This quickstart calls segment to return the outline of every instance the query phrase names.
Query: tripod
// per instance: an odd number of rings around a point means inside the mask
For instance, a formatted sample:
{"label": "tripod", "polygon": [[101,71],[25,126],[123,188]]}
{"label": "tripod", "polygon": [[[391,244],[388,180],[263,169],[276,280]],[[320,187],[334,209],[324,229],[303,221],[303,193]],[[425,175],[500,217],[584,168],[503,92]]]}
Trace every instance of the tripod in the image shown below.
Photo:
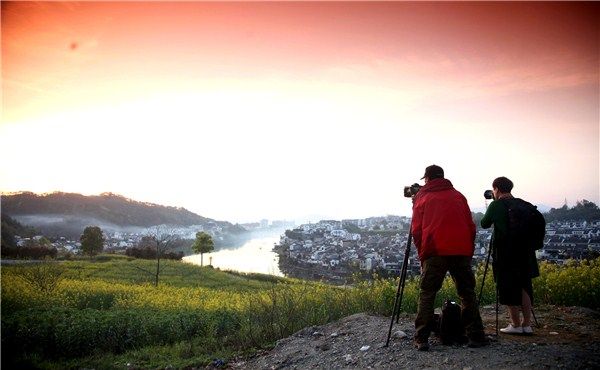
{"label": "tripod", "polygon": [[[483,277],[481,285],[480,292],[478,300],[478,307],[480,306],[481,298],[482,298],[483,290],[487,273],[488,268],[493,244],[493,232],[492,235],[488,248],[488,254],[486,260]],[[496,339],[498,336],[498,310],[499,312],[498,306],[499,308],[498,301],[498,292],[497,283],[496,286],[496,304],[495,308],[496,318]]]}
{"label": "tripod", "polygon": [[389,343],[394,322],[395,318],[397,324],[399,320],[400,310],[406,279],[410,250],[410,246],[412,241],[412,228],[413,227],[409,226],[409,230],[408,239],[405,252],[404,259],[401,271],[400,278],[395,298],[394,306],[386,342],[385,347],[389,346]]}

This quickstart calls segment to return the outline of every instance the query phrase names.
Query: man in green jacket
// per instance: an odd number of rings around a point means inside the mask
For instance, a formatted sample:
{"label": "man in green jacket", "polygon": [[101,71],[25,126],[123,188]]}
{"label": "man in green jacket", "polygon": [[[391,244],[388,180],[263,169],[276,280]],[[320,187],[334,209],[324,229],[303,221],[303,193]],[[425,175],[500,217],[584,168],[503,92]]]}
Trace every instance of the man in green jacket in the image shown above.
{"label": "man in green jacket", "polygon": [[[494,180],[492,184],[494,199],[490,204],[481,222],[482,228],[488,228],[494,225],[492,252],[494,277],[498,290],[498,297],[500,304],[507,305],[511,323],[506,327],[499,330],[508,334],[532,334],[531,319],[533,290],[532,285],[532,278],[539,276],[539,272],[534,249],[529,246],[525,241],[509,238],[509,224],[508,209],[515,201],[522,201],[513,197],[511,193],[513,186],[512,181],[505,177],[499,177]],[[519,311],[523,313],[522,321]]]}

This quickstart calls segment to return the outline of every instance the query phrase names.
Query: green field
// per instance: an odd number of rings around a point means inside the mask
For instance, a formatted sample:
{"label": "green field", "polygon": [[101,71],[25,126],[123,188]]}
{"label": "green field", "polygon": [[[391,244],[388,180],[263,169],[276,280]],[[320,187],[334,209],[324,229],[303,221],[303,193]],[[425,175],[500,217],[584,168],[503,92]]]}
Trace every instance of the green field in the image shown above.
{"label": "green field", "polygon": [[[204,367],[214,359],[225,360],[273,345],[275,341],[308,326],[323,324],[357,312],[391,315],[397,280],[379,280],[359,282],[351,288],[255,274],[234,274],[175,261],[164,261],[158,288],[152,285],[152,277],[141,269],[150,271],[155,268],[155,262],[111,256],[101,256],[95,260],[56,262],[2,267],[2,365],[6,368],[127,368],[163,368]],[[541,265],[542,276],[533,282],[537,303],[584,306],[596,309],[600,307],[600,259],[591,262],[573,263],[562,267],[546,264]],[[415,312],[418,293],[418,280],[407,281],[402,307],[404,311]],[[447,278],[437,300],[439,306],[445,297],[456,298],[451,280]],[[492,278],[488,274],[482,303],[487,304],[495,301]],[[478,270],[478,282],[484,269],[481,265]]]}

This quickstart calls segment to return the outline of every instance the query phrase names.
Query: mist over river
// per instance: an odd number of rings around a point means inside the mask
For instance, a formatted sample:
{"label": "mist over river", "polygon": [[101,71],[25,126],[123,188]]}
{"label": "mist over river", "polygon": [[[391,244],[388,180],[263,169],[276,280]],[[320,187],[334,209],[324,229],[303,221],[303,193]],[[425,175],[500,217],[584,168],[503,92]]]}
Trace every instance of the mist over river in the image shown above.
{"label": "mist over river", "polygon": [[[272,251],[274,244],[279,242],[279,235],[275,236],[263,237],[258,237],[245,242],[242,246],[234,248],[224,248],[211,253],[205,253],[203,257],[204,266],[211,264],[214,267],[223,270],[231,270],[249,273],[259,273],[279,276],[283,276],[278,265],[278,255]],[[201,258],[200,254],[183,257],[183,261],[199,265],[201,264]]]}

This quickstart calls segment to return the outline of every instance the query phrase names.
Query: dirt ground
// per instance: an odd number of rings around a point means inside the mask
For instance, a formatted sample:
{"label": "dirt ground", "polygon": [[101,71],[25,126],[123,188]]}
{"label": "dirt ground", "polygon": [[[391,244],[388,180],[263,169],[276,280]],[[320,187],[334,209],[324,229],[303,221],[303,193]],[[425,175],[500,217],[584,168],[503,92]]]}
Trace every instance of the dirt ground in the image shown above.
{"label": "dirt ground", "polygon": [[[474,349],[461,345],[444,346],[433,337],[430,338],[431,347],[428,352],[417,352],[412,343],[414,315],[404,314],[393,328],[393,336],[388,347],[384,347],[391,318],[364,314],[356,314],[326,325],[306,328],[278,342],[272,350],[262,352],[251,358],[233,360],[227,364],[227,368],[242,369],[339,369],[343,368],[360,369],[416,368],[423,369],[460,369],[464,370],[493,368],[512,369],[600,369],[600,313],[586,308],[545,306],[534,309],[539,325],[534,328],[534,336],[520,336],[501,334],[495,337],[495,306],[486,306],[480,310],[491,344],[486,347]],[[508,322],[507,310],[500,308],[499,326],[504,327]]]}

